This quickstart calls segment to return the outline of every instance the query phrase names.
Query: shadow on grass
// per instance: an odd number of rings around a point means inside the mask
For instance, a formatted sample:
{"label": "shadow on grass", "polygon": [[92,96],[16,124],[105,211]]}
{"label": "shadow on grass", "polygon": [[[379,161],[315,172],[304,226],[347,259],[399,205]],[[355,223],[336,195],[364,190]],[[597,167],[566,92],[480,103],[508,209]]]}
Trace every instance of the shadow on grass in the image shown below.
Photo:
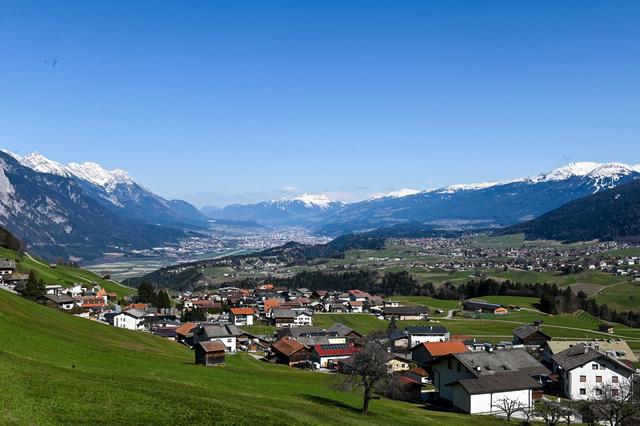
{"label": "shadow on grass", "polygon": [[354,413],[361,414],[361,408],[356,408],[342,402],[327,398],[314,395],[302,394],[302,398],[308,401],[324,405],[325,406],[331,406],[336,408],[340,408]]}

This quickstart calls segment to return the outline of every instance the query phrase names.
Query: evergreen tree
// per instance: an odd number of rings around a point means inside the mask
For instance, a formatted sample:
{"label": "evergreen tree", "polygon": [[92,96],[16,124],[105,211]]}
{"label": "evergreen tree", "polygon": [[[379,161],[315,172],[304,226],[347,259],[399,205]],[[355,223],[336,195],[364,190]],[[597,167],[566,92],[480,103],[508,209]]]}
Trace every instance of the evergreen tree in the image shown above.
{"label": "evergreen tree", "polygon": [[166,309],[171,308],[171,300],[168,294],[165,290],[160,290],[157,295],[157,302],[155,306],[160,309]]}
{"label": "evergreen tree", "polygon": [[138,294],[137,301],[140,303],[148,303],[154,306],[156,306],[158,296],[154,287],[151,283],[145,281],[145,282],[141,283],[138,289]]}
{"label": "evergreen tree", "polygon": [[25,297],[34,298],[43,295],[45,292],[45,286],[43,280],[39,279],[36,272],[33,270],[29,272],[29,277],[24,288],[23,294]]}

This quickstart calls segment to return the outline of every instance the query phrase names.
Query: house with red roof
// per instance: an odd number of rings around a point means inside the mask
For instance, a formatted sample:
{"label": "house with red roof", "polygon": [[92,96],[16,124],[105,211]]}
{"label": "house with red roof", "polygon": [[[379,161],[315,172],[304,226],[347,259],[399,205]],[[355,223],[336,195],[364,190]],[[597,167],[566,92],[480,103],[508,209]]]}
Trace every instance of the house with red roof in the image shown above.
{"label": "house with red roof", "polygon": [[253,308],[249,307],[235,307],[230,309],[230,319],[233,324],[237,326],[250,326],[254,324],[254,320],[255,312]]}
{"label": "house with red roof", "polygon": [[294,339],[284,338],[275,342],[271,346],[271,351],[274,355],[276,363],[283,364],[291,366],[300,363],[308,361],[311,357],[311,350],[303,344]]}
{"label": "house with red roof", "polygon": [[425,365],[437,359],[451,354],[455,354],[469,352],[469,350],[464,342],[458,341],[451,341],[447,342],[425,342],[414,347],[411,351],[413,361],[421,365]]}
{"label": "house with red roof", "polygon": [[311,360],[323,368],[329,368],[340,361],[349,358],[359,350],[351,343],[347,343],[345,344],[319,344],[313,346]]}

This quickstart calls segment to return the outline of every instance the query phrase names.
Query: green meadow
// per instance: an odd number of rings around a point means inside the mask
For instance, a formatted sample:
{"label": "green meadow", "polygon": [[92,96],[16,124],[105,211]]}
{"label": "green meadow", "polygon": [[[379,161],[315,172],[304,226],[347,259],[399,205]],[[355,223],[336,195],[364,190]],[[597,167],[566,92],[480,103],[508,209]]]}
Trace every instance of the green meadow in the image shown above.
{"label": "green meadow", "polygon": [[362,397],[358,392],[346,393],[334,389],[336,375],[300,371],[258,361],[247,355],[227,356],[227,366],[209,368],[193,365],[194,354],[185,347],[152,335],[118,329],[80,318],[36,304],[4,291],[0,292],[0,424],[119,424],[136,425],[159,424],[247,424],[276,425],[372,424],[443,425],[453,424],[496,425],[505,423],[490,417],[475,417],[430,411],[423,406],[383,399],[372,402],[370,415],[362,416],[359,412]]}

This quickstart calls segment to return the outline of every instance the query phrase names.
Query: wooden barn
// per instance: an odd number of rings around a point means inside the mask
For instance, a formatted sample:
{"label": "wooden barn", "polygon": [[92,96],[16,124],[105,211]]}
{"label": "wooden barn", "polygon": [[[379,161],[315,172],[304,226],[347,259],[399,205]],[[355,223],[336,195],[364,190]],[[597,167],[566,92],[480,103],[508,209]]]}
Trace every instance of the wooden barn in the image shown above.
{"label": "wooden barn", "polygon": [[207,366],[216,366],[225,364],[225,360],[226,346],[219,339],[214,341],[200,342],[195,346],[195,363]]}

